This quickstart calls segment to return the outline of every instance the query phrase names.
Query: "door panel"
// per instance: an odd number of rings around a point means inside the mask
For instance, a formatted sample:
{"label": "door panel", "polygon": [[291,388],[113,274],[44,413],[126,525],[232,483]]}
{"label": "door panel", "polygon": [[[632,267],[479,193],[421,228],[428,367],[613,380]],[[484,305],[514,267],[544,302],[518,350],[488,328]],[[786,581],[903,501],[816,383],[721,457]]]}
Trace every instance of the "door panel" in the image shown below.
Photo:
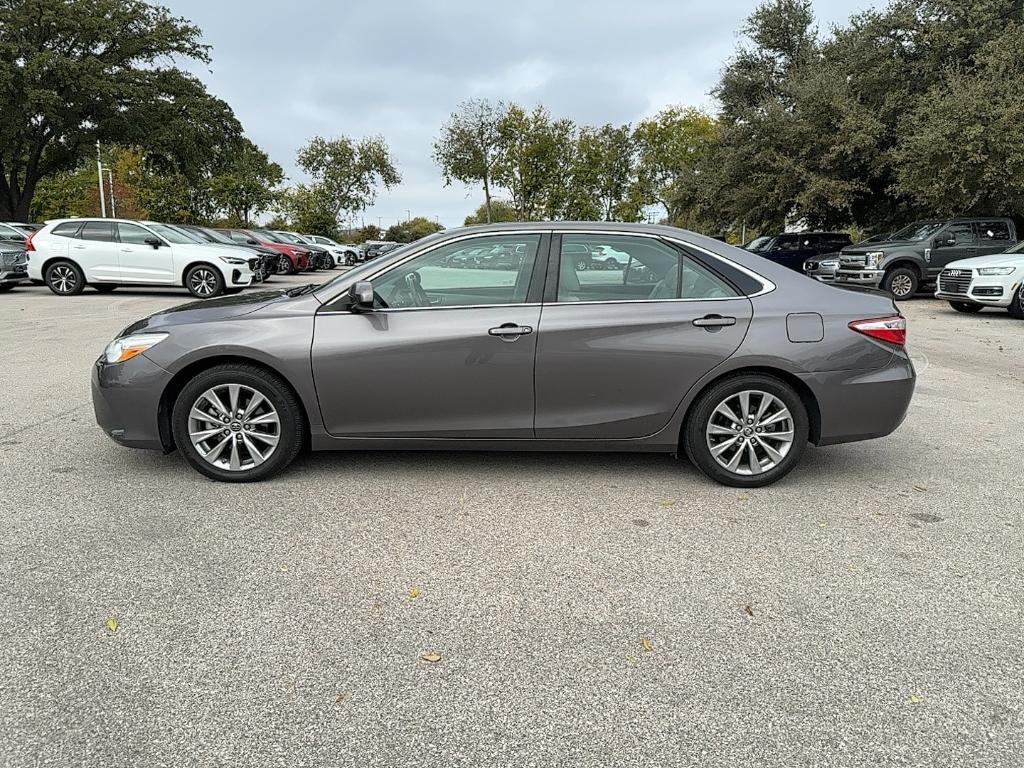
{"label": "door panel", "polygon": [[156,248],[145,242],[145,238],[152,238],[156,235],[141,227],[133,224],[119,223],[117,227],[120,240],[119,247],[122,279],[126,282],[148,284],[172,284],[175,277],[173,267],[172,248],[165,245]]}
{"label": "door panel", "polygon": [[113,222],[97,221],[88,221],[83,224],[79,239],[70,240],[69,255],[83,270],[87,281],[94,282],[119,282],[121,278],[118,248],[114,232]]}
{"label": "door panel", "polygon": [[[312,350],[313,373],[326,431],[335,436],[373,437],[533,438],[534,398],[534,364],[540,315],[540,306],[510,305],[506,307],[460,307],[361,313],[322,312],[317,315]],[[529,327],[533,331],[510,341],[491,334],[491,330],[507,324]]]}
{"label": "door panel", "polygon": [[950,235],[956,237],[956,244],[952,245],[932,248],[928,272],[931,277],[935,277],[951,262],[969,258],[978,255],[974,229],[970,223],[951,225],[936,237],[934,242],[940,242]]}

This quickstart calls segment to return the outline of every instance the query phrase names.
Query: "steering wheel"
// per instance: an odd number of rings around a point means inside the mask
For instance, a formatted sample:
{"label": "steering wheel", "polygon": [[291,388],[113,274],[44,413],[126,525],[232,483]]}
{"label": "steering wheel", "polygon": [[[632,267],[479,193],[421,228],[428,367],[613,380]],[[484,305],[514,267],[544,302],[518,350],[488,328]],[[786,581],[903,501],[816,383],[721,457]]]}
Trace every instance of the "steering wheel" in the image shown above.
{"label": "steering wheel", "polygon": [[414,305],[420,307],[425,307],[430,306],[430,300],[428,295],[422,287],[420,275],[416,272],[409,272],[404,279],[411,299]]}

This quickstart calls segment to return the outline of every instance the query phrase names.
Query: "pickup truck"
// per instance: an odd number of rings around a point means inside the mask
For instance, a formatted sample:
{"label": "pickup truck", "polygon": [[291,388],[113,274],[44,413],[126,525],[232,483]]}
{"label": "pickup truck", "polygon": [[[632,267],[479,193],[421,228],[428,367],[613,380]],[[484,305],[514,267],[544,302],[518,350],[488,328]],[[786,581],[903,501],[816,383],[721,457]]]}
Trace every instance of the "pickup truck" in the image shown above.
{"label": "pickup truck", "polygon": [[923,286],[934,284],[945,266],[952,262],[979,256],[1005,252],[1017,242],[1016,228],[1012,219],[995,217],[961,218],[919,221],[893,234],[888,241],[856,245],[845,248],[839,253],[839,267],[834,278],[836,284],[855,284],[880,288],[897,300],[911,299]]}

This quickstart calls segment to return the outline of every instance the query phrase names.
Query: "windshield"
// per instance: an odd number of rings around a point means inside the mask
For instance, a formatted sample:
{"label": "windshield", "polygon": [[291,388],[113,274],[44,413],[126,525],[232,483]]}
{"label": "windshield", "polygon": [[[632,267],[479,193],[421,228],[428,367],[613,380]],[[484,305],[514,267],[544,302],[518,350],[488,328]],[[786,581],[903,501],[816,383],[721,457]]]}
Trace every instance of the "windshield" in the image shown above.
{"label": "windshield", "polygon": [[1021,241],[1007,251],[1005,253],[1024,253],[1024,241]]}
{"label": "windshield", "polygon": [[207,238],[209,242],[214,242],[222,244],[237,245],[237,243],[225,235],[214,230],[203,228],[198,228],[197,234],[201,233],[201,236]]}
{"label": "windshield", "polygon": [[283,243],[288,242],[279,236],[267,230],[252,230],[252,233],[256,235],[259,238],[265,241],[279,243]]}
{"label": "windshield", "polygon": [[746,250],[757,251],[764,249],[773,238],[769,236],[762,236],[750,241],[745,247]]}
{"label": "windshield", "polygon": [[338,243],[329,238],[322,236],[312,236],[311,238],[314,242],[325,245],[333,247],[339,247]]}
{"label": "windshield", "polygon": [[168,225],[153,223],[147,223],[147,225],[152,231],[171,243],[176,244],[194,244],[203,242],[196,237],[186,233],[172,226]]}
{"label": "windshield", "polygon": [[275,231],[274,235],[275,234],[283,241],[290,243],[297,244],[302,244],[303,242],[300,238],[287,232]]}
{"label": "windshield", "polygon": [[917,242],[928,238],[937,233],[944,224],[941,222],[933,222],[917,222],[903,229],[898,231],[891,236],[891,241],[904,241]]}

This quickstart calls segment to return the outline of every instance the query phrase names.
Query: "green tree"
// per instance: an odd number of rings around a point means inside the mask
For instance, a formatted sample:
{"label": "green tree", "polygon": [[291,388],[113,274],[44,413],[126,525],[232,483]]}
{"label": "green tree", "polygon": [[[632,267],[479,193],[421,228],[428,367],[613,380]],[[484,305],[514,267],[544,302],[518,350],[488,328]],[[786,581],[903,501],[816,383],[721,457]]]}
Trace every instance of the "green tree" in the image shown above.
{"label": "green tree", "polygon": [[338,235],[338,220],[333,206],[334,202],[323,186],[319,184],[307,185],[299,184],[281,191],[276,198],[276,210],[289,221],[291,226],[301,232],[321,235],[333,238]]}
{"label": "green tree", "polygon": [[387,229],[384,239],[401,243],[409,243],[445,229],[440,224],[425,217],[419,216],[393,225]]}
{"label": "green tree", "polygon": [[336,223],[342,213],[350,214],[364,210],[374,202],[378,184],[390,189],[401,182],[401,177],[395,166],[387,145],[382,137],[375,136],[357,140],[344,136],[329,140],[318,136],[311,139],[298,153],[298,165],[313,178],[315,186],[323,196]]}
{"label": "green tree", "polygon": [[232,153],[225,163],[209,181],[210,190],[215,204],[221,212],[226,214],[226,218],[237,226],[250,226],[253,217],[270,208],[274,201],[274,189],[285,178],[280,165],[269,160],[268,156],[247,138],[243,138],[237,151]]}
{"label": "green tree", "polygon": [[27,218],[37,186],[42,178],[64,171],[71,171],[94,151],[96,141],[141,146],[166,170],[183,173],[190,179],[203,174],[218,157],[231,149],[242,131],[228,105],[210,95],[198,79],[169,63],[177,61],[209,62],[208,48],[201,43],[201,30],[163,8],[140,0],[20,0],[0,4],[0,218]]}
{"label": "green tree", "polygon": [[494,103],[479,99],[472,99],[460,104],[442,128],[440,137],[434,141],[433,157],[442,172],[447,187],[453,180],[468,184],[483,183],[485,220],[490,224],[492,211],[491,198],[491,185],[495,166],[498,161],[501,147],[499,126],[506,112],[506,107],[502,102]]}
{"label": "green tree", "polygon": [[380,228],[375,225],[365,225],[353,231],[350,239],[353,244],[360,244],[368,241],[379,240],[383,239],[383,234]]}
{"label": "green tree", "polygon": [[487,213],[485,204],[481,204],[474,213],[467,216],[464,221],[465,226],[475,225],[489,223],[498,223],[513,222],[518,220],[518,211],[515,206],[505,201],[497,199],[491,199],[490,221],[488,221]]}
{"label": "green tree", "polygon": [[534,220],[540,218],[558,218],[565,205],[566,190],[570,177],[574,130],[573,122],[566,120],[553,120],[548,110],[539,105],[530,113],[518,105],[510,105],[498,126],[500,149],[499,157],[494,167],[494,179],[508,190],[519,220]]}
{"label": "green tree", "polygon": [[573,194],[570,212],[571,218],[629,221],[638,221],[644,202],[641,186],[637,183],[637,155],[631,129],[629,125],[617,126],[607,124],[598,128],[587,127],[581,130],[578,138],[572,175]]}

